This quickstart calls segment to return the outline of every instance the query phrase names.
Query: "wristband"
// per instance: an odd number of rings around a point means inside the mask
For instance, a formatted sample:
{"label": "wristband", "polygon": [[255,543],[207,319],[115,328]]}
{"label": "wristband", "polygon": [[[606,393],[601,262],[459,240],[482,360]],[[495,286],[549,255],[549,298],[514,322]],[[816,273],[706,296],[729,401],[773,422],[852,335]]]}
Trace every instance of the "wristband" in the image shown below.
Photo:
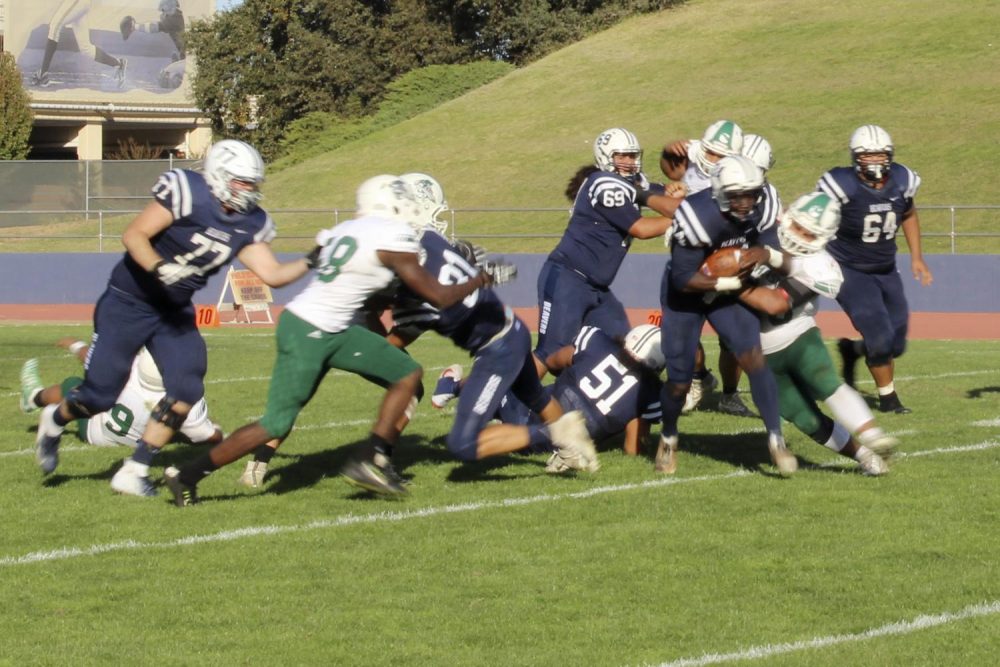
{"label": "wristband", "polygon": [[719,292],[728,291],[733,291],[741,289],[743,285],[742,280],[738,277],[735,276],[731,277],[721,277],[716,279],[714,290]]}
{"label": "wristband", "polygon": [[767,249],[769,254],[768,263],[773,269],[779,269],[783,265],[784,257],[782,252],[769,246],[765,246]]}

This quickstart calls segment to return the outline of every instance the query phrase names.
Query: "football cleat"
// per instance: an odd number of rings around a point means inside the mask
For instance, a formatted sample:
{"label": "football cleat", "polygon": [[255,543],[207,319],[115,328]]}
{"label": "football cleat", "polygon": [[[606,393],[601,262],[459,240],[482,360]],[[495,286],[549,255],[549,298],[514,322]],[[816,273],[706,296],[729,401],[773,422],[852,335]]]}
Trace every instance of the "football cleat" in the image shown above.
{"label": "football cleat", "polygon": [[866,447],[887,461],[894,455],[899,443],[896,438],[887,434],[874,438],[871,442],[866,443]]}
{"label": "football cleat", "polygon": [[38,371],[38,360],[34,357],[24,362],[20,374],[20,408],[22,412],[29,413],[34,411],[39,408],[34,401],[35,394],[44,389]]}
{"label": "football cleat", "polygon": [[164,480],[167,486],[173,495],[174,503],[177,507],[185,507],[197,504],[199,503],[196,486],[190,486],[182,482],[180,478],[180,470],[173,466],[169,466],[164,472]]}
{"label": "football cleat", "polygon": [[685,398],[685,402],[682,408],[682,413],[689,413],[696,409],[701,402],[705,394],[711,393],[717,387],[718,381],[711,372],[707,372],[703,378],[694,377],[688,392]]}
{"label": "football cleat", "polygon": [[855,350],[854,341],[847,338],[840,338],[837,344],[838,350],[842,360],[842,374],[845,384],[853,388],[855,387],[855,365],[860,356]]}
{"label": "football cleat", "polygon": [[890,471],[888,465],[884,459],[870,449],[864,448],[858,455],[856,459],[859,465],[861,472],[866,476],[881,476],[886,474]]}
{"label": "football cleat", "polygon": [[904,406],[900,401],[896,393],[892,392],[891,394],[880,396],[878,409],[882,412],[889,412],[899,414],[910,414],[912,410]]}
{"label": "football cleat", "polygon": [[720,398],[718,405],[718,411],[735,416],[746,417],[754,417],[753,412],[749,410],[740,397],[738,392],[734,392],[730,394],[723,393]]}
{"label": "football cleat", "polygon": [[661,436],[654,461],[654,468],[655,472],[663,474],[675,474],[677,467],[678,436]]}
{"label": "football cleat", "polygon": [[143,497],[155,497],[158,492],[148,476],[148,466],[137,462],[130,458],[125,460],[124,464],[115,474],[110,483],[112,490],[119,494]]}
{"label": "football cleat", "polygon": [[442,409],[459,394],[459,384],[463,377],[463,370],[461,365],[457,364],[453,364],[442,371],[436,384],[431,400],[432,406],[437,409]]}
{"label": "football cleat", "polygon": [[798,461],[794,454],[788,450],[784,440],[780,435],[770,434],[768,440],[768,447],[771,459],[782,477],[790,477],[798,468]]}
{"label": "football cleat", "polygon": [[584,416],[581,411],[575,410],[563,414],[560,418],[548,425],[549,432],[557,450],[547,463],[546,472],[563,472],[569,470],[580,470],[588,472],[596,472],[600,469],[600,465],[594,444],[587,430]]}
{"label": "football cleat", "polygon": [[63,428],[55,423],[54,415],[60,404],[54,404],[44,407],[41,413],[35,442],[36,460],[45,475],[51,474],[56,468],[58,464],[58,450]]}
{"label": "football cleat", "polygon": [[[376,460],[364,460],[353,459],[347,462],[340,473],[348,483],[359,488],[378,494],[393,497],[406,496],[407,490],[385,456],[376,455]],[[384,459],[381,466],[377,459]]]}
{"label": "football cleat", "polygon": [[243,485],[252,488],[261,488],[268,469],[268,462],[251,460],[247,462],[245,468],[238,481]]}

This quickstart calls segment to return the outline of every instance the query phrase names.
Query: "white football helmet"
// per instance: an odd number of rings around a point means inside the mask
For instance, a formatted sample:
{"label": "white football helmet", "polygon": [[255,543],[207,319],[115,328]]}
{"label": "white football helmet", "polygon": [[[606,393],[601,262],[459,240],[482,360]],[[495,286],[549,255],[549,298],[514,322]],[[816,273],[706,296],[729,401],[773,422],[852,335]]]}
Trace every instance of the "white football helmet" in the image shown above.
{"label": "white football helmet", "polygon": [[[861,177],[874,182],[882,181],[886,177],[893,158],[894,146],[890,135],[882,128],[876,125],[863,125],[855,130],[850,139],[850,149],[852,163],[857,174]],[[885,154],[888,158],[880,162],[862,161],[861,156],[872,154]]]}
{"label": "white football helmet", "polygon": [[698,166],[706,175],[710,175],[717,164],[707,159],[706,150],[725,157],[739,155],[742,149],[744,141],[742,130],[736,123],[726,120],[719,120],[708,127],[699,143],[699,148],[695,158]]}
{"label": "white football helmet", "polygon": [[399,177],[394,175],[383,174],[368,179],[359,186],[356,196],[357,211],[359,215],[371,215],[407,223],[416,226],[415,222],[419,216],[417,203],[413,192],[407,183]]}
{"label": "white football helmet", "polygon": [[432,177],[426,174],[416,172],[404,174],[399,177],[406,182],[413,192],[417,205],[418,217],[412,224],[420,231],[429,227],[444,235],[448,226],[448,221],[437,218],[439,215],[449,210],[441,185]]}
{"label": "white football helmet", "polygon": [[[759,201],[764,183],[764,175],[754,162],[742,155],[738,155],[724,158],[718,162],[711,176],[712,195],[721,211],[729,214],[739,220],[745,220],[754,206]],[[734,209],[732,200],[736,195],[752,195],[752,202],[748,208],[744,205],[739,206]]]}
{"label": "white football helmet", "polygon": [[[594,141],[594,156],[596,166],[603,171],[616,173],[627,178],[641,173],[642,150],[637,137],[631,132],[623,128],[611,128],[601,133]],[[635,168],[626,173],[621,173],[614,164],[614,154],[633,154],[636,158]]]}
{"label": "white football helmet", "polygon": [[771,146],[767,140],[761,136],[756,134],[746,134],[743,138],[742,154],[747,157],[753,162],[766,174],[773,166],[775,162]]}
{"label": "white football helmet", "polygon": [[796,199],[781,217],[777,233],[782,248],[791,254],[800,256],[814,254],[822,250],[837,231],[841,218],[840,205],[837,200],[822,192],[813,192]]}
{"label": "white football helmet", "polygon": [[140,386],[147,390],[154,392],[161,392],[165,391],[161,374],[154,359],[147,349],[143,347],[140,352],[137,367],[138,378]]}
{"label": "white football helmet", "polygon": [[630,330],[624,340],[624,348],[631,357],[653,371],[661,371],[665,365],[665,358],[661,348],[661,331],[659,327],[651,324],[642,324]]}
{"label": "white football helmet", "polygon": [[[262,196],[258,188],[264,180],[265,167],[262,158],[255,148],[244,142],[238,140],[226,139],[213,144],[206,155],[203,170],[205,179],[215,197],[225,206],[240,213],[247,213],[256,208]],[[235,188],[231,185],[233,180],[252,185],[250,188]]]}

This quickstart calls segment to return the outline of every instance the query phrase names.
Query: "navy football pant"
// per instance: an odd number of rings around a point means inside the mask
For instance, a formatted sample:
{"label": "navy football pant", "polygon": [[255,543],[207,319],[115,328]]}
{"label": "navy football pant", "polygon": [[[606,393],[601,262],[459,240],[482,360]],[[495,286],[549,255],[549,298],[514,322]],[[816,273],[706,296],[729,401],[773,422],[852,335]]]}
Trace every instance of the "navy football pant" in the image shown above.
{"label": "navy football pant", "polygon": [[572,344],[576,336],[585,325],[599,328],[612,338],[623,340],[630,328],[624,307],[611,291],[593,286],[581,275],[573,270],[549,260],[544,263],[538,278],[539,333],[534,355],[543,360],[566,345]]}
{"label": "navy football pant", "polygon": [[869,365],[882,366],[905,353],[909,311],[899,272],[895,270],[882,274],[861,272],[841,265],[844,281],[836,300],[863,337],[866,350],[866,359]]}
{"label": "navy football pant", "polygon": [[477,460],[478,435],[494,417],[505,394],[510,391],[531,410],[538,413],[548,404],[548,398],[538,377],[531,354],[531,336],[521,319],[515,318],[508,332],[480,349],[476,354],[469,374],[463,384],[456,408],[456,419],[446,439],[449,451],[457,458],[467,462]]}
{"label": "navy football pant", "polygon": [[91,415],[111,408],[128,380],[134,358],[145,344],[157,364],[168,396],[192,405],[204,396],[204,378],[207,368],[207,353],[205,344],[196,326],[194,307],[191,303],[184,306],[171,306],[161,310],[138,298],[109,287],[97,302],[94,317],[94,332],[85,367],[85,381],[66,398],[85,407]]}

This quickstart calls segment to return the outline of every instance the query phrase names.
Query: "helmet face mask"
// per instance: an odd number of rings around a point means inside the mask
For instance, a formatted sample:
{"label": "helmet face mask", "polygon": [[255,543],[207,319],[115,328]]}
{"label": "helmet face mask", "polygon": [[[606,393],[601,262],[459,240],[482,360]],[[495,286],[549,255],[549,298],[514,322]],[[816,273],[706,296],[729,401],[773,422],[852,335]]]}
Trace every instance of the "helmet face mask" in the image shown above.
{"label": "helmet face mask", "polygon": [[225,208],[241,213],[249,213],[257,207],[262,196],[259,190],[260,185],[264,180],[264,163],[256,149],[242,141],[227,139],[213,144],[206,156],[203,169],[205,179],[213,194]]}
{"label": "helmet face mask", "polygon": [[762,195],[764,184],[764,177],[762,172],[749,158],[739,155],[721,159],[712,173],[711,180],[712,195],[722,212],[742,222],[748,219]]}
{"label": "helmet face mask", "polygon": [[439,219],[439,215],[449,210],[442,186],[432,177],[424,173],[414,172],[405,174],[399,177],[405,181],[412,191],[416,201],[417,209],[417,217],[409,222],[420,232],[427,228],[431,228],[440,234],[444,235],[448,227],[448,221]]}
{"label": "helmet face mask", "polygon": [[600,134],[594,141],[594,156],[596,166],[603,171],[614,173],[626,178],[630,179],[640,173],[642,168],[642,149],[635,135],[624,128],[611,128]]}
{"label": "helmet face mask", "polygon": [[403,179],[394,175],[383,174],[368,179],[359,186],[356,196],[356,206],[358,214],[363,216],[370,215],[407,223],[415,226],[414,222],[419,216],[417,203],[411,188]]}
{"label": "helmet face mask", "polygon": [[813,192],[796,199],[782,216],[778,228],[778,235],[781,247],[792,255],[803,256],[819,253],[835,235],[839,226],[841,217],[839,202],[822,192]]}
{"label": "helmet face mask", "polygon": [[641,324],[630,330],[624,340],[623,347],[630,357],[651,370],[658,372],[665,367],[665,358],[661,348],[661,332],[658,326],[650,324]]}
{"label": "helmet face mask", "polygon": [[865,125],[856,129],[850,138],[850,148],[851,158],[855,171],[862,180],[872,183],[882,183],[888,176],[889,168],[892,162],[894,153],[894,146],[890,135],[882,128],[876,125]]}
{"label": "helmet face mask", "polygon": [[719,120],[708,127],[699,143],[696,159],[697,164],[703,173],[710,175],[721,158],[712,159],[715,156],[727,157],[739,155],[743,147],[744,139],[742,130],[736,123],[726,120]]}

